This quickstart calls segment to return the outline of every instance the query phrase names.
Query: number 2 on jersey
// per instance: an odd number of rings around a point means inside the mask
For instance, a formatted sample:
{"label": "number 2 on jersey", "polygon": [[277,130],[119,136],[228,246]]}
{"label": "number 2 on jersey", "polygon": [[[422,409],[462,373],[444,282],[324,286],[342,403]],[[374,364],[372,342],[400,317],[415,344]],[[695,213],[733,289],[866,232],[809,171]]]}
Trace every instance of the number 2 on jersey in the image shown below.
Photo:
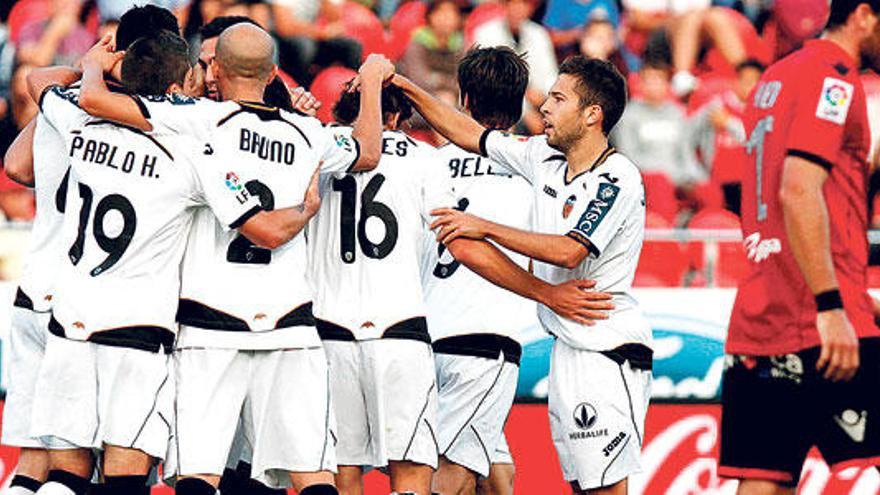
{"label": "number 2 on jersey", "polygon": [[[449,263],[443,263],[439,259],[447,249],[445,245],[439,242],[437,250],[438,250],[438,261],[433,271],[433,275],[438,278],[445,279],[452,276],[460,266],[460,262],[453,258],[453,261]],[[456,209],[460,211],[465,211],[469,205],[469,200],[466,198],[461,198],[458,202]]]}
{"label": "number 2 on jersey", "polygon": [[[228,262],[232,263],[247,264],[270,264],[272,251],[269,249],[258,247],[245,237],[239,233],[228,246],[226,258]],[[267,185],[257,180],[250,180],[245,185],[246,190],[252,195],[257,197],[263,210],[270,211],[274,209],[274,195]]]}
{"label": "number 2 on jersey", "polygon": [[[133,206],[129,200],[120,194],[110,194],[99,201],[94,211],[93,228],[93,234],[96,242],[101,249],[108,254],[104,261],[89,272],[93,277],[99,275],[117,263],[125,252],[132,240],[137,226],[137,217]],[[79,216],[79,223],[76,239],[67,254],[73,265],[77,265],[83,257],[86,232],[92,211],[92,205],[94,201],[94,194],[91,188],[85,184],[79,182],[78,189],[82,204]],[[119,233],[115,237],[108,236],[104,228],[104,221],[107,215],[115,210],[122,218],[123,224]],[[66,190],[66,180],[62,186]]]}
{"label": "number 2 on jersey", "polygon": [[[360,218],[356,225],[357,241],[360,245],[362,251],[368,258],[383,259],[391,253],[396,244],[398,237],[398,223],[393,211],[385,204],[375,200],[376,195],[386,179],[383,174],[376,174],[367,184],[361,196],[361,205]],[[333,191],[340,192],[342,201],[340,215],[340,223],[341,235],[340,245],[341,257],[344,262],[350,264],[356,260],[355,250],[356,246],[355,233],[355,214],[357,198],[357,183],[355,178],[349,174],[341,178],[334,178],[332,185]],[[383,239],[378,244],[374,243],[367,237],[366,228],[367,221],[371,217],[377,218],[383,223],[385,233]]]}

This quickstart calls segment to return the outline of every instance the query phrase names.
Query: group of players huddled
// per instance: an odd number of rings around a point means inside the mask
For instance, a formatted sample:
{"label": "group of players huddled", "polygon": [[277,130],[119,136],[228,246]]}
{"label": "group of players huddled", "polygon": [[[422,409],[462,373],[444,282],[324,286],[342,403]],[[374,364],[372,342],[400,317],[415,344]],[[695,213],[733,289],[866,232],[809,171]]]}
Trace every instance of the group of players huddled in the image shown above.
{"label": "group of players huddled", "polygon": [[[193,66],[170,11],[146,5],[123,15],[117,33],[98,42],[76,67],[51,67],[31,72],[27,86],[41,110],[7,152],[7,174],[36,188],[37,210],[26,269],[14,304],[11,374],[3,420],[3,443],[23,447],[12,493],[61,495],[148,493],[157,465],[179,495],[256,493],[291,486],[302,495],[363,494],[362,474],[373,468],[387,471],[394,494],[512,493],[513,463],[502,431],[515,395],[520,357],[520,331],[536,318],[556,337],[549,386],[550,420],[564,475],[577,492],[624,493],[627,477],[638,470],[651,382],[651,332],[630,292],[644,234],[645,200],[639,169],[608,145],[607,135],[623,112],[627,96],[624,78],[608,63],[576,57],[566,61],[542,111],[548,131],[530,139],[506,133],[520,118],[529,69],[523,57],[506,48],[474,48],[459,64],[462,114],[400,76],[385,57],[370,54],[333,109],[337,124],[325,126],[308,114],[318,105],[310,94],[278,83],[273,38],[244,18],[220,18],[205,27],[199,62]],[[415,110],[451,142],[436,149],[401,132]]]}

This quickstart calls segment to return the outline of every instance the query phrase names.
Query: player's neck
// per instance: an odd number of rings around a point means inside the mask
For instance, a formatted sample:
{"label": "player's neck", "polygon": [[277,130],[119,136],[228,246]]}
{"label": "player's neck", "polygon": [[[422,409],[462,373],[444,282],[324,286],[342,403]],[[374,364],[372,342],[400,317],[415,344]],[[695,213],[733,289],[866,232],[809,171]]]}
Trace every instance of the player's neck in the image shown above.
{"label": "player's neck", "polygon": [[861,57],[860,54],[860,43],[852,36],[846,33],[844,28],[824,33],[822,38],[837,45],[850,56],[854,63],[858,65]]}
{"label": "player's neck", "polygon": [[261,87],[256,87],[251,84],[230,84],[223,92],[223,99],[226,100],[240,101],[257,102],[263,102],[263,93],[265,88]]}
{"label": "player's neck", "polygon": [[604,154],[608,146],[608,138],[601,133],[588,133],[576,142],[565,154],[568,165],[568,175],[571,177],[578,175],[594,166],[599,158]]}

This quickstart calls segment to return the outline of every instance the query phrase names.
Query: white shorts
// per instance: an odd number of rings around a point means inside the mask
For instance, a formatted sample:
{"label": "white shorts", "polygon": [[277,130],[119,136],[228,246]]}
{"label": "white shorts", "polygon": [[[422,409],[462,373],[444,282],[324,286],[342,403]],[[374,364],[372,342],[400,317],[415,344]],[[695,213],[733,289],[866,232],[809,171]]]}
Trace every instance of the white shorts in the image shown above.
{"label": "white shorts", "polygon": [[36,386],[31,433],[51,449],[100,448],[105,444],[141,450],[154,458],[165,458],[171,427],[174,392],[174,380],[170,355],[128,348],[108,346],[62,338],[50,334]]}
{"label": "white shorts", "polygon": [[389,461],[408,461],[431,466],[436,469],[438,456],[436,437],[437,395],[431,346],[421,341],[398,339],[378,339],[366,341],[324,341],[330,366],[331,385],[338,426],[337,459],[340,466],[386,467]]}
{"label": "white shorts", "polygon": [[610,486],[640,471],[640,454],[644,432],[644,424],[650,397],[651,372],[631,369],[628,361],[620,364],[600,353],[573,348],[557,338],[553,348],[550,367],[548,404],[551,431],[565,480],[570,482],[577,481],[582,491]]}
{"label": "white shorts", "polygon": [[9,377],[2,421],[2,444],[11,446],[31,448],[43,448],[42,444],[38,439],[31,437],[31,415],[33,398],[39,370],[45,350],[50,313],[41,313],[14,306],[11,313],[11,326],[9,336]]}
{"label": "white shorts", "polygon": [[435,353],[438,390],[438,428],[437,435],[440,454],[452,462],[468,469],[484,477],[488,475],[498,445],[504,440],[503,428],[515,396],[519,367],[514,363],[505,360],[502,355],[498,359]]}
{"label": "white shorts", "polygon": [[289,472],[335,471],[336,463],[334,443],[335,422],[329,390],[327,361],[323,348],[317,347],[271,351],[253,350],[186,348],[175,351],[177,390],[173,462],[167,475],[222,474],[228,463],[246,454],[252,466],[252,478],[273,487],[290,487]]}

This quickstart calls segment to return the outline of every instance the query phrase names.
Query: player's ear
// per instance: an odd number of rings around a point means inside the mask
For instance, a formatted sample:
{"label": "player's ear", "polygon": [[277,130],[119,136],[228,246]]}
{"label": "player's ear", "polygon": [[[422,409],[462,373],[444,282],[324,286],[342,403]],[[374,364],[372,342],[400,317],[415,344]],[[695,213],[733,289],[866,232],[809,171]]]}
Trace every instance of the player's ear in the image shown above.
{"label": "player's ear", "polygon": [[585,108],[586,121],[589,126],[593,126],[601,124],[603,116],[602,108],[598,105],[590,105]]}

